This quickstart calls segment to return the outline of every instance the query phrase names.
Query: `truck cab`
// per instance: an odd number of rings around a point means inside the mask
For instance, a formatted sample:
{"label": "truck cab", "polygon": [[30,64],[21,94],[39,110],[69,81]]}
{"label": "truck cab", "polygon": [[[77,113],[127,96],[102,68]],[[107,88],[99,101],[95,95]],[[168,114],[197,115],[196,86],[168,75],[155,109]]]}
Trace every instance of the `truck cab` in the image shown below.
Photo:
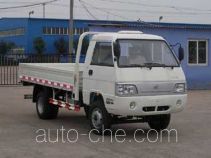
{"label": "truck cab", "polygon": [[[91,125],[94,129],[101,129],[102,124],[110,124],[107,117],[126,118],[138,118],[142,117],[142,120],[146,120],[152,128],[160,130],[167,127],[170,121],[170,114],[173,113],[182,111],[186,103],[187,94],[186,93],[186,81],[185,76],[181,67],[180,62],[165,40],[161,37],[153,35],[145,34],[135,31],[122,31],[115,33],[101,33],[94,35],[91,41],[87,52],[87,56],[85,62],[85,67],[83,77],[83,102],[90,107],[91,111],[90,115]],[[108,128],[109,126],[103,127]]]}

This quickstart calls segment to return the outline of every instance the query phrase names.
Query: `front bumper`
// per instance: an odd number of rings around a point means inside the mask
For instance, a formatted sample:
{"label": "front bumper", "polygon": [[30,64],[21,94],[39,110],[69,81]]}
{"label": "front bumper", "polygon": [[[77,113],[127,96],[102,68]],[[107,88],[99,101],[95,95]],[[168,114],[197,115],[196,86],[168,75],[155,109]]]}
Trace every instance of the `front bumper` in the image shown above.
{"label": "front bumper", "polygon": [[[125,97],[116,97],[118,96],[113,97],[113,104],[106,105],[107,111],[112,114],[116,115],[127,116],[143,116],[150,115],[167,114],[179,112],[183,110],[185,105],[186,105],[187,99],[187,94],[178,94],[176,95],[169,95],[149,96],[145,96]],[[132,101],[136,104],[135,108],[131,108],[130,105]]]}

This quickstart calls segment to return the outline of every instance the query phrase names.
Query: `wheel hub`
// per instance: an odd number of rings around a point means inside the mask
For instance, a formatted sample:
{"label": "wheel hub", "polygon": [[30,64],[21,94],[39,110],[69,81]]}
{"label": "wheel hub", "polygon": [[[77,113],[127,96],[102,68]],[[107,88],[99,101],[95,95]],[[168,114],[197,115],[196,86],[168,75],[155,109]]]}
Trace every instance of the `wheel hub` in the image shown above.
{"label": "wheel hub", "polygon": [[97,108],[93,111],[92,116],[92,123],[93,125],[96,129],[100,129],[102,126],[103,121],[102,120],[102,113],[100,109]]}

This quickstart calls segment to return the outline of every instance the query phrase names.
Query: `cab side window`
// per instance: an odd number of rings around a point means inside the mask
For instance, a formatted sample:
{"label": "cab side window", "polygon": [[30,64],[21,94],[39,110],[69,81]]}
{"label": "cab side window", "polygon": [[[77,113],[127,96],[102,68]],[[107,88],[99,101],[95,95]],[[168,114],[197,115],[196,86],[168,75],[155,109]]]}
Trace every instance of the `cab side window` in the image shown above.
{"label": "cab side window", "polygon": [[91,63],[91,65],[107,66],[114,66],[113,62],[112,51],[112,47],[110,42],[97,42],[95,46]]}

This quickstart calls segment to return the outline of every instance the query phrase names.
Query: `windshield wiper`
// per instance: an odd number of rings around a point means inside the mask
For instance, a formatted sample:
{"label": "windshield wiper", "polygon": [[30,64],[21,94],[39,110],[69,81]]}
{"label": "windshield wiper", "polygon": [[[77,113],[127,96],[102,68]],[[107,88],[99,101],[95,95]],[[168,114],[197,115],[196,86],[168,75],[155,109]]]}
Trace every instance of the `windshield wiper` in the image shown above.
{"label": "windshield wiper", "polygon": [[163,68],[167,67],[171,67],[173,70],[174,66],[169,66],[164,64],[158,63],[144,63],[144,65],[150,68],[155,67],[165,67]]}
{"label": "windshield wiper", "polygon": [[134,67],[145,68],[149,68],[151,71],[152,67],[148,66],[144,64],[145,65],[139,64],[131,64],[127,66],[124,67]]}
{"label": "windshield wiper", "polygon": [[120,65],[123,67],[137,67],[144,68],[145,67],[150,69],[151,71],[152,67],[171,67],[173,70],[174,66],[168,66],[164,64],[156,63],[145,63],[143,64],[136,64],[124,65]]}
{"label": "windshield wiper", "polygon": [[127,66],[132,67],[142,67],[140,68],[144,67],[144,65],[138,64],[131,64]]}
{"label": "windshield wiper", "polygon": [[166,67],[167,65],[159,63],[144,63],[145,66],[149,66],[156,67],[157,66]]}

